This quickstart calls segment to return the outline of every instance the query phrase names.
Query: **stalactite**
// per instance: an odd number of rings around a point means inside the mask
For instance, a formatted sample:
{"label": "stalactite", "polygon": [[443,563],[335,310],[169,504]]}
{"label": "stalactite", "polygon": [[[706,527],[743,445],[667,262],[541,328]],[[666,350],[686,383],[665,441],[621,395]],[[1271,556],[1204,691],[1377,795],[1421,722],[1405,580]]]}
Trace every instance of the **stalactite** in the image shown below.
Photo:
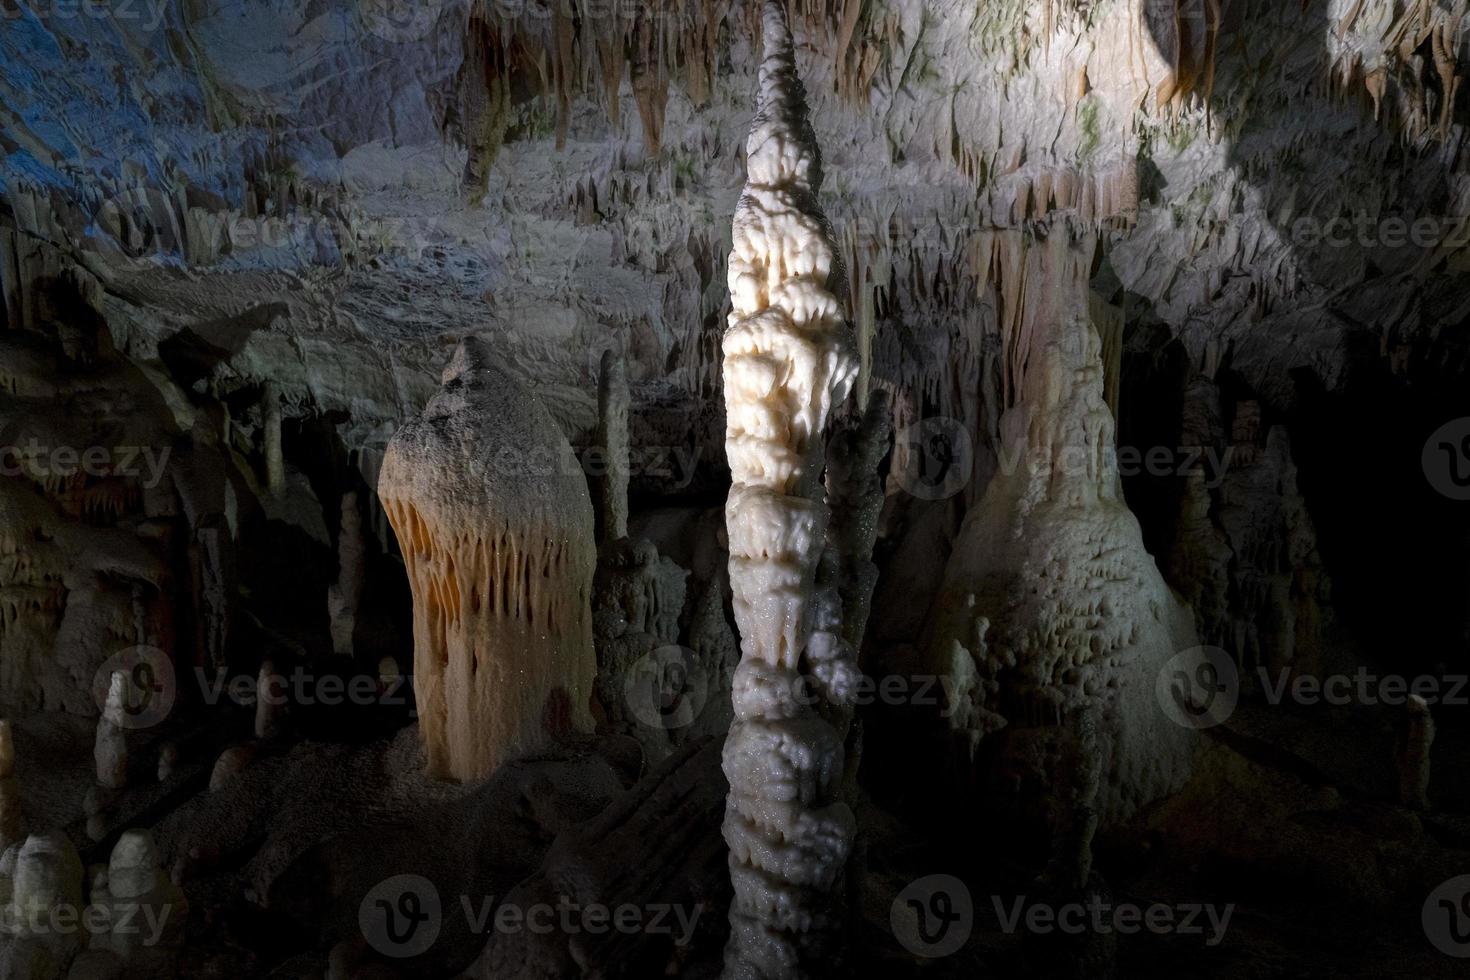
{"label": "stalactite", "polygon": [[[734,683],[735,718],[725,746],[724,768],[731,785],[724,827],[735,893],[725,971],[728,977],[807,977],[837,951],[828,938],[834,925],[831,893],[845,866],[854,832],[852,812],[843,799],[843,735],[796,696],[817,610],[816,575],[826,536],[827,512],[819,482],[824,464],[822,433],[833,407],[850,389],[858,369],[834,291],[843,287],[827,223],[815,206],[822,166],[806,111],[784,7],[778,0],[767,0],[762,9],[763,54],[757,108],[747,147],[748,182],[736,210],[729,270],[732,311],[724,342],[727,448],[733,483],[726,509],[732,589],[743,654]],[[816,681],[839,699],[832,674]]]}
{"label": "stalactite", "polygon": [[565,147],[569,123],[576,65],[573,50],[575,39],[573,23],[565,11],[565,3],[552,3],[552,28],[553,46],[551,50],[552,83],[557,109],[556,138],[556,149],[561,152]]}
{"label": "stalactite", "polygon": [[510,78],[503,43],[499,32],[478,18],[473,18],[470,23],[460,89],[461,110],[468,153],[462,183],[472,203],[479,204],[488,190],[490,173],[503,141],[510,117]]}
{"label": "stalactite", "polygon": [[611,126],[614,131],[621,130],[621,115],[620,90],[626,64],[625,50],[623,40],[619,34],[609,38],[600,38],[597,42],[598,59],[601,70],[601,80],[605,104]]}
{"label": "stalactite", "polygon": [[649,156],[658,156],[662,147],[664,117],[667,103],[669,79],[661,42],[660,18],[646,11],[640,13],[633,35],[634,56],[630,64],[631,83],[643,128],[645,149]]}

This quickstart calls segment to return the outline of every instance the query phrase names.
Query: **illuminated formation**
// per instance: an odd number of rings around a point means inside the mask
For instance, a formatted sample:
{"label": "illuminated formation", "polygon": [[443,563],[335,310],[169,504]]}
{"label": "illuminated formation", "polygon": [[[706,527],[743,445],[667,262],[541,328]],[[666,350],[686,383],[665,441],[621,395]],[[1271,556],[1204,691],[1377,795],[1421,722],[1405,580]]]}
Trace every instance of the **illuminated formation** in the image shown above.
{"label": "illuminated formation", "polygon": [[[782,4],[768,1],[763,8],[764,59],[760,67],[757,108],[747,145],[747,184],[735,211],[728,277],[733,307],[723,343],[728,455],[733,483],[726,507],[730,575],[743,655],[733,683],[734,720],[724,749],[724,770],[731,784],[724,825],[735,895],[730,914],[732,933],[726,952],[727,977],[800,977],[825,953],[821,936],[834,925],[830,896],[851,850],[855,819],[842,797],[843,734],[803,699],[802,657],[811,637],[817,568],[825,546],[828,512],[821,483],[825,456],[822,435],[834,406],[846,397],[859,371],[852,338],[837,300],[842,284],[827,223],[816,206],[822,168],[796,71],[790,31]],[[815,687],[830,694],[824,678]]]}
{"label": "illuminated formation", "polygon": [[472,338],[461,343],[443,376],[443,386],[420,415],[404,424],[388,446],[378,490],[405,559],[414,604],[415,694],[430,773],[465,780],[485,776],[516,751],[530,748],[565,730],[592,727],[588,705],[595,669],[591,630],[590,595],[595,562],[592,508],[585,481],[561,432],[533,396],[494,360],[482,343]]}

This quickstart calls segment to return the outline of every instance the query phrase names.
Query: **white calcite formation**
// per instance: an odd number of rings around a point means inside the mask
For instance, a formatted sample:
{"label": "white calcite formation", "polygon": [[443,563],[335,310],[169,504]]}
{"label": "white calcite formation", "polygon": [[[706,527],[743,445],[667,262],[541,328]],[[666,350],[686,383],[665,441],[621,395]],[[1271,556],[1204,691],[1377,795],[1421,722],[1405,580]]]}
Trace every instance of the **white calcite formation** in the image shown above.
{"label": "white calcite formation", "polygon": [[94,757],[97,783],[104,788],[119,789],[126,785],[128,766],[128,751],[125,737],[127,700],[130,686],[127,673],[115,671],[110,676],[108,689],[96,729],[94,748]]}
{"label": "white calcite formation", "polygon": [[847,861],[854,833],[854,816],[842,798],[843,734],[802,699],[802,660],[811,639],[817,568],[825,547],[828,513],[821,481],[825,458],[823,432],[835,405],[845,399],[859,370],[852,337],[838,302],[841,278],[827,223],[815,201],[821,182],[820,155],[809,123],[784,6],[770,1],[763,6],[763,43],[756,112],[747,145],[747,183],[735,213],[728,273],[732,310],[723,343],[728,456],[733,482],[726,508],[730,575],[743,655],[733,683],[734,720],[724,749],[724,770],[730,783],[724,827],[734,888],[725,975],[732,977],[801,977],[819,970],[818,958],[836,952],[821,941],[834,923],[831,894]]}
{"label": "white calcite formation", "polygon": [[[183,892],[162,870],[158,850],[149,830],[129,829],[121,834],[111,853],[105,876],[92,889],[91,902],[109,911],[107,921],[112,928],[92,938],[91,948],[111,951],[124,961],[137,961],[156,965],[164,962],[168,947],[176,945],[182,934],[187,917],[188,904]],[[143,920],[144,913],[159,928],[156,934],[132,927],[130,919]]]}
{"label": "white calcite formation", "polygon": [[7,934],[0,943],[0,975],[38,980],[59,980],[81,943],[78,929],[54,929],[55,916],[75,916],[83,907],[83,866],[76,848],[63,832],[53,831],[43,834],[32,834],[0,860],[0,884],[9,876],[9,906],[7,910]]}
{"label": "white calcite formation", "polygon": [[378,491],[405,558],[414,603],[415,693],[429,770],[436,775],[466,780],[485,776],[512,754],[544,743],[554,734],[591,728],[589,705],[595,671],[590,604],[595,555],[592,507],[585,479],[563,435],[536,399],[496,361],[481,341],[471,338],[461,343],[444,373],[442,390],[394,435],[383,463]]}
{"label": "white calcite formation", "polygon": [[1155,677],[1172,656],[1196,644],[1191,614],[1169,589],[1143,544],[1140,526],[1124,501],[1116,463],[1114,418],[1105,399],[1103,344],[1088,317],[1086,275],[1092,260],[1092,242],[1073,243],[1067,228],[1056,226],[1051,238],[1028,249],[1024,311],[1005,338],[1011,391],[1000,425],[1003,459],[1007,459],[961,527],[934,612],[927,669],[954,678],[948,722],[964,752],[993,752],[1002,775],[991,788],[1018,787],[1021,807],[1033,806],[1057,783],[1093,785],[1085,771],[1097,766],[1096,783],[1057,812],[1058,800],[1043,805],[1059,834],[1068,835],[1078,810],[1094,810],[1103,827],[1127,817],[1148,801],[1177,788],[1188,773],[1193,731],[1169,720],[1155,697]]}

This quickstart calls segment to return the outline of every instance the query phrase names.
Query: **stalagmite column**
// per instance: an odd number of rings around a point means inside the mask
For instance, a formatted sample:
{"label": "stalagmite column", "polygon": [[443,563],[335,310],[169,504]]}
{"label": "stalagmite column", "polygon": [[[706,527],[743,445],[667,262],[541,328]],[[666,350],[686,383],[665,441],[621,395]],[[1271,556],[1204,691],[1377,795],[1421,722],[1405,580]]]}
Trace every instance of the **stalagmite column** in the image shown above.
{"label": "stalagmite column", "polygon": [[18,780],[15,774],[15,761],[12,724],[9,720],[0,720],[0,854],[13,844],[23,841],[25,837],[24,813]]}
{"label": "stalagmite column", "polygon": [[94,750],[97,783],[105,788],[117,789],[126,786],[128,759],[124,730],[124,715],[126,708],[129,683],[127,673],[116,671],[111,674],[107,696],[97,725]]}
{"label": "stalagmite column", "polygon": [[264,442],[267,482],[270,494],[275,497],[281,496],[285,489],[286,479],[282,443],[282,420],[279,388],[274,382],[267,382],[263,396]]}
{"label": "stalagmite column", "polygon": [[877,468],[887,450],[892,427],[889,410],[882,400],[870,401],[855,423],[848,425],[829,453],[829,469],[826,482],[833,513],[832,541],[841,563],[836,586],[842,599],[843,637],[855,647],[860,647],[879,573],[872,555],[878,532],[878,524],[884,501],[884,487]]}
{"label": "stalagmite column", "polygon": [[328,590],[328,613],[334,653],[341,656],[350,656],[353,652],[353,634],[364,581],[364,542],[356,492],[349,491],[342,496],[338,545],[339,571],[337,580]]}
{"label": "stalagmite column", "polygon": [[747,145],[748,180],[735,214],[729,268],[732,311],[723,344],[727,431],[726,446],[733,482],[726,510],[734,607],[743,647],[732,696],[735,717],[723,753],[730,789],[724,826],[735,894],[730,913],[732,933],[726,952],[726,977],[796,978],[812,975],[837,949],[823,940],[835,925],[831,895],[850,852],[854,817],[843,800],[843,736],[807,703],[800,660],[810,640],[816,571],[824,550],[828,516],[821,483],[825,455],[822,433],[834,405],[847,396],[858,370],[852,339],[835,296],[843,288],[828,225],[816,207],[822,169],[794,62],[792,40],[782,3],[768,0],[763,9],[764,59],[760,67],[757,108]]}
{"label": "stalagmite column", "polygon": [[276,738],[282,731],[286,709],[285,699],[287,687],[285,678],[277,674],[272,660],[264,660],[257,674],[254,732],[258,739]]}
{"label": "stalagmite column", "polygon": [[599,419],[597,433],[597,444],[603,456],[604,474],[600,482],[599,512],[601,540],[614,541],[627,536],[629,467],[629,438],[628,433],[629,397],[624,360],[609,349],[601,357],[599,384]]}
{"label": "stalagmite column", "polygon": [[[1007,405],[999,424],[1003,465],[965,516],[929,619],[924,671],[954,679],[946,688],[949,725],[962,761],[989,799],[1050,822],[1059,834],[1058,850],[1084,846],[1094,816],[1105,829],[1131,817],[1140,807],[1183,786],[1189,770],[1195,731],[1170,719],[1156,696],[1156,679],[1174,656],[1199,644],[1191,615],[1165,583],[1123,495],[1117,464],[1114,418],[1106,400],[1104,345],[1089,317],[1088,284],[1096,241],[1058,224],[1042,242],[1009,235],[995,241],[997,291],[1008,296],[1003,321]],[[1071,801],[1058,801],[1057,785],[1088,786]]]}
{"label": "stalagmite column", "polygon": [[1435,735],[1435,725],[1427,702],[1420,696],[1410,695],[1406,703],[1406,728],[1402,738],[1399,755],[1400,801],[1403,805],[1421,810],[1430,808],[1427,793],[1430,780],[1430,754]]}
{"label": "stalagmite column", "polygon": [[443,386],[419,416],[406,422],[389,444],[379,480],[379,494],[403,552],[414,600],[415,692],[429,770],[435,775],[467,780],[487,775],[509,756],[572,728],[591,729],[589,703],[595,671],[590,604],[595,555],[592,507],[584,476],[563,434],[533,396],[495,360],[483,342],[471,337],[460,345],[443,376]]}

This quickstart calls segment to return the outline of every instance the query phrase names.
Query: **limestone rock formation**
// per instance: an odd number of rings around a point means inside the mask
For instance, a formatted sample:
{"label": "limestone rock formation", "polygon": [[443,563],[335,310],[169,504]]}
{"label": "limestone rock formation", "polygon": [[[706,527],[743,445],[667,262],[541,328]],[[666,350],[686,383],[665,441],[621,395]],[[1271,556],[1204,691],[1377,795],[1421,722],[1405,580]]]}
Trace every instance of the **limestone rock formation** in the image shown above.
{"label": "limestone rock formation", "polygon": [[128,674],[115,670],[110,676],[102,712],[97,721],[94,752],[97,785],[110,789],[120,789],[127,784],[129,759],[126,738],[126,713],[131,686]]}
{"label": "limestone rock formation", "polygon": [[0,719],[0,853],[23,840],[25,836],[25,811],[18,778],[15,769],[15,752],[12,721]]}
{"label": "limestone rock formation", "polygon": [[[54,831],[42,834],[31,834],[14,852],[14,864],[10,874],[9,905],[16,933],[0,946],[0,975],[22,977],[32,980],[59,980],[81,945],[81,937],[75,929],[63,931],[51,927],[57,915],[66,916],[81,908],[83,895],[83,866],[76,848],[63,833]],[[5,875],[4,864],[11,860],[8,856],[0,862],[0,879]]]}
{"label": "limestone rock formation", "polygon": [[498,362],[482,340],[462,341],[444,373],[442,390],[394,435],[383,464],[378,491],[403,551],[414,599],[415,690],[428,765],[434,774],[466,780],[483,777],[508,757],[575,729],[590,729],[589,701],[594,673],[590,606],[595,557],[592,510],[585,480],[563,435],[531,394]]}
{"label": "limestone rock formation", "polygon": [[90,939],[90,949],[111,952],[125,967],[126,975],[160,974],[174,967],[170,957],[183,934],[188,915],[188,902],[182,890],[161,869],[159,855],[151,834],[147,830],[129,829],[121,835],[112,850],[104,879],[91,890],[90,901],[108,911],[109,930]]}
{"label": "limestone rock formation", "polygon": [[[472,975],[487,980],[564,980],[601,975],[627,976],[689,975],[687,959],[695,954],[694,941],[717,928],[713,922],[725,889],[724,848],[716,830],[726,787],[719,771],[719,742],[708,739],[686,745],[594,818],[564,830],[552,844],[540,868],[505,897],[506,906],[516,909],[571,907],[574,916],[567,930],[513,930],[493,935]],[[617,909],[629,906],[663,909],[655,927],[632,930],[603,928],[588,910]]]}
{"label": "limestone rock formation", "polygon": [[628,429],[629,397],[624,359],[610,349],[603,353],[600,365],[598,394],[599,414],[596,443],[601,455],[601,475],[598,482],[600,540],[615,541],[627,536],[629,465]]}
{"label": "limestone rock formation", "polygon": [[338,553],[339,569],[337,581],[329,588],[327,605],[334,653],[349,657],[353,651],[353,634],[364,585],[365,571],[363,566],[365,546],[357,493],[350,491],[342,496],[340,505],[341,513],[338,540]]}
{"label": "limestone rock formation", "polygon": [[1172,656],[1196,644],[1190,613],[1169,590],[1143,543],[1139,524],[1123,500],[1114,450],[1114,418],[1104,399],[1102,344],[1088,317],[1084,284],[1092,244],[1074,245],[1066,227],[1053,227],[1051,239],[1034,247],[1026,260],[1050,270],[1028,276],[1026,313],[1007,340],[1013,396],[1000,422],[1003,452],[1013,462],[996,475],[962,524],[934,611],[927,651],[929,669],[956,679],[948,720],[965,756],[994,751],[1006,780],[1023,794],[1020,805],[1037,803],[1037,790],[1060,777],[1064,758],[1075,757],[1076,714],[1097,711],[1094,742],[1101,774],[1093,807],[1104,827],[1126,818],[1148,801],[1179,787],[1188,771],[1192,731],[1167,719],[1155,697],[1155,677]]}
{"label": "limestone rock formation", "polygon": [[1194,377],[1185,390],[1181,446],[1203,453],[1186,477],[1172,544],[1164,560],[1165,573],[1195,612],[1201,641],[1229,650],[1242,670],[1254,678],[1256,669],[1321,672],[1324,632],[1330,620],[1330,583],[1319,553],[1315,528],[1299,488],[1290,437],[1285,425],[1263,423],[1261,407],[1256,399],[1228,399],[1208,373]]}
{"label": "limestone rock formation", "polygon": [[[762,5],[762,54],[756,110],[747,145],[747,183],[735,213],[729,276],[732,309],[723,343],[727,425],[726,450],[733,478],[726,509],[731,581],[743,655],[733,683],[734,720],[725,745],[724,768],[730,787],[724,826],[734,889],[725,975],[742,978],[807,976],[838,950],[826,939],[838,924],[831,893],[847,863],[855,822],[843,795],[844,733],[798,697],[813,629],[831,636],[833,616],[816,616],[817,568],[826,547],[828,513],[821,481],[825,460],[824,429],[856,379],[858,365],[850,332],[838,304],[843,279],[825,218],[815,204],[823,172],[798,75],[784,4],[769,0]],[[831,682],[840,669],[828,662],[818,687],[840,707],[846,691]]]}
{"label": "limestone rock formation", "polygon": [[636,737],[650,762],[662,761],[688,733],[687,729],[703,706],[704,689],[708,681],[686,657],[680,639],[679,620],[686,600],[686,581],[689,574],[647,540],[631,541],[624,537],[603,546],[594,580],[594,636],[597,655],[596,698],[604,729]]}

